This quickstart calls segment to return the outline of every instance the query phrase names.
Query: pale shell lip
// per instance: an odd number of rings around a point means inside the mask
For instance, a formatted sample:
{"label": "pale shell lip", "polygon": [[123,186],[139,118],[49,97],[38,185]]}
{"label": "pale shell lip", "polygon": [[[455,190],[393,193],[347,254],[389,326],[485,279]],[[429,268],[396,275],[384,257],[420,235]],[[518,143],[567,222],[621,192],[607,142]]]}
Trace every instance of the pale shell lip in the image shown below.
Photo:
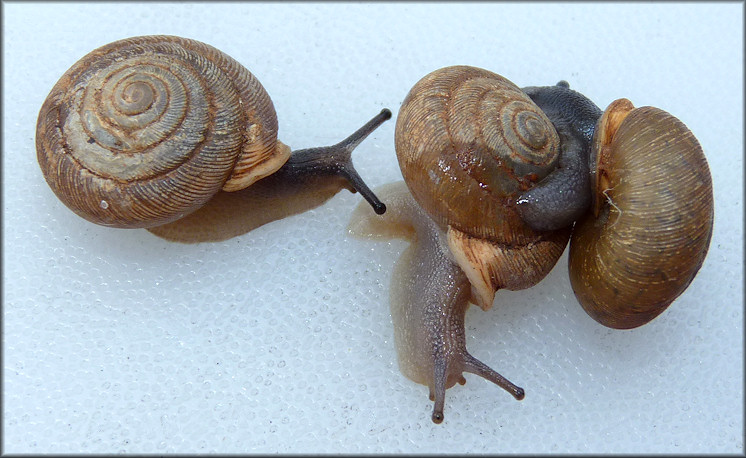
{"label": "pale shell lip", "polygon": [[223,186],[223,190],[229,192],[239,191],[248,187],[257,181],[272,174],[282,167],[288,160],[291,154],[291,149],[286,145],[277,140],[275,150],[269,154],[262,154],[266,148],[265,146],[257,143],[251,144],[251,148],[245,148],[234,168],[232,174]]}
{"label": "pale shell lip", "polygon": [[625,98],[621,98],[612,102],[604,112],[598,122],[593,135],[589,160],[589,165],[592,195],[591,209],[594,216],[598,217],[602,206],[608,197],[606,193],[609,188],[608,179],[605,175],[603,162],[609,159],[605,156],[611,152],[607,149],[612,141],[614,135],[624,120],[634,108],[632,102]]}

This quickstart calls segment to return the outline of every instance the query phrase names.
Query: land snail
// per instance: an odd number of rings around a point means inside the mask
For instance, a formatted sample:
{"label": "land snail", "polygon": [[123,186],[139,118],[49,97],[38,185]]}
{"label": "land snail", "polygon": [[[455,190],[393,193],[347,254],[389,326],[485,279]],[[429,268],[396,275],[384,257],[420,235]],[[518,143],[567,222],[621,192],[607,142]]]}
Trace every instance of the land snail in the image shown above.
{"label": "land snail", "polygon": [[143,36],[113,42],[88,53],[70,68],[54,86],[39,112],[36,138],[37,158],[46,180],[59,199],[81,217],[101,225],[123,228],[147,228],[159,237],[182,242],[218,241],[239,235],[265,223],[321,205],[342,188],[359,192],[379,214],[386,208],[355,171],[350,157],[353,149],[392,114],[387,108],[345,140],[333,146],[293,151],[277,139],[278,123],[272,100],[254,75],[232,58],[213,47],[194,40],[172,36]]}
{"label": "land snail", "polygon": [[627,99],[616,100],[604,111],[563,81],[554,86],[522,88],[494,73],[474,67],[456,66],[433,71],[416,83],[404,100],[396,121],[395,147],[404,182],[389,184],[375,191],[387,204],[387,213],[380,218],[359,204],[349,225],[350,234],[365,237],[405,238],[412,242],[396,263],[391,284],[391,311],[400,370],[411,380],[429,387],[433,422],[442,423],[446,388],[466,382],[462,372],[474,373],[498,385],[520,400],[525,391],[469,354],[465,344],[464,314],[470,303],[490,310],[497,289],[526,289],[542,280],[558,261],[570,239],[569,266],[571,285],[578,300],[591,317],[607,327],[626,329],[637,327],[655,318],[685,290],[703,263],[711,238],[713,215],[712,184],[707,162],[698,141],[681,121],[656,107],[634,108]]}

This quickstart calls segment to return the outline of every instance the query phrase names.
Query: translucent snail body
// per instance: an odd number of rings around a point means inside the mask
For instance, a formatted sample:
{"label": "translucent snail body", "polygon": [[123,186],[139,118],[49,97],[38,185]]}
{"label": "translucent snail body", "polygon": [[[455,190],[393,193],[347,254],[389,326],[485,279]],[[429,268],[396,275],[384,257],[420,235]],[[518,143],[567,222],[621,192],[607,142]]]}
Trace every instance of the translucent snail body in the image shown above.
{"label": "translucent snail body", "polygon": [[434,405],[432,418],[437,424],[444,420],[445,390],[457,383],[465,383],[463,372],[474,373],[500,386],[517,399],[524,399],[523,390],[467,352],[463,316],[471,302],[489,310],[498,289],[516,290],[530,287],[544,278],[560,257],[570,237],[569,226],[546,231],[535,230],[522,220],[515,203],[523,193],[535,186],[556,169],[561,157],[560,138],[544,112],[519,88],[500,75],[474,67],[456,66],[434,71],[415,84],[405,99],[398,115],[395,138],[396,152],[405,182],[376,190],[388,204],[388,213],[381,218],[359,206],[349,228],[355,235],[401,237],[413,242],[398,262],[392,280],[391,305],[399,364],[403,373],[414,381],[428,386]]}

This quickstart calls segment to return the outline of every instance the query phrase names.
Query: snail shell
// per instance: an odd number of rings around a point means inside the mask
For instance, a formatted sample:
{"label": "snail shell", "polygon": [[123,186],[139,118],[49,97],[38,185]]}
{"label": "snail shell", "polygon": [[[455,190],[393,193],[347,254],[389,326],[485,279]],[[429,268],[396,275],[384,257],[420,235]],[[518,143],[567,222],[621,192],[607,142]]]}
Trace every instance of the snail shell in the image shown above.
{"label": "snail shell", "polygon": [[417,82],[404,100],[397,120],[395,138],[397,155],[404,179],[413,196],[433,220],[448,230],[449,247],[472,283],[476,303],[485,309],[490,308],[497,288],[520,289],[532,286],[548,273],[561,255],[569,238],[569,230],[537,231],[528,226],[517,213],[515,203],[517,197],[551,172],[556,166],[560,152],[559,138],[550,120],[521,89],[500,75],[476,67],[454,66],[434,71]]}
{"label": "snail shell", "polygon": [[599,121],[594,136],[591,154],[591,166],[594,201],[591,212],[576,224],[570,246],[569,267],[572,286],[578,300],[589,315],[605,326],[623,329],[633,328],[648,322],[660,314],[688,287],[704,261],[710,242],[714,217],[712,183],[708,165],[701,147],[691,131],[677,118],[662,110],[652,107],[634,108],[629,100],[621,99],[612,103]]}
{"label": "snail shell", "polygon": [[82,58],[64,74],[50,92],[39,113],[36,139],[38,160],[46,180],[60,200],[80,216],[98,224],[117,227],[151,227],[171,222],[199,208],[221,189],[232,191],[244,188],[279,169],[289,157],[291,150],[277,140],[277,118],[270,98],[258,80],[244,67],[221,51],[198,41],[173,36],[145,36],[117,41],[97,49]]}
{"label": "snail shell", "polygon": [[421,206],[440,224],[449,225],[470,235],[508,243],[516,242],[523,243],[536,239],[535,233],[518,219],[516,213],[505,206],[506,197],[526,189],[533,183],[543,178],[554,168],[559,157],[559,140],[549,119],[518,87],[500,75],[475,67],[457,66],[438,70],[421,79],[410,91],[404,101],[397,120],[395,139],[398,160],[407,185]]}

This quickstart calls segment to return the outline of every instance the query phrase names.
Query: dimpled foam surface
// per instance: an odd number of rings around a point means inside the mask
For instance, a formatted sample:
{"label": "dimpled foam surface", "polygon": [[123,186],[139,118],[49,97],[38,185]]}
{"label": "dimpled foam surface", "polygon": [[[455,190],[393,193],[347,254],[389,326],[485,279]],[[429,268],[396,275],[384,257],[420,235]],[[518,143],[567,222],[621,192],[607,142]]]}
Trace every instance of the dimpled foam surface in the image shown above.
{"label": "dimpled foam surface", "polygon": [[[339,4],[189,4],[4,3],[3,7],[3,451],[7,453],[490,453],[743,453],[743,132],[743,4]],[[468,64],[499,72],[520,86],[553,84],[564,79],[603,108],[619,97],[665,109],[685,122],[699,139],[708,158],[714,183],[716,219],[709,255],[691,286],[664,314],[646,326],[630,331],[607,330],[586,316],[571,293],[565,254],[549,276],[531,290],[498,293],[491,312],[470,308],[465,319],[470,352],[527,391],[521,403],[488,382],[466,373],[467,384],[447,390],[444,423],[433,425],[426,387],[409,382],[398,370],[387,298],[391,270],[406,243],[354,239],[346,234],[348,219],[361,197],[343,191],[321,207],[221,243],[186,245],[165,242],[142,230],[117,230],[89,224],[66,208],[46,185],[37,163],[34,143],[36,116],[45,97],[62,73],[87,52],[117,39],[144,34],[172,34],[198,39],[223,50],[255,73],[275,101],[282,141],[296,148],[336,143],[386,106],[396,114],[408,90],[424,75],[445,65]],[[352,158],[372,188],[399,179],[391,119],[360,145]]]}

